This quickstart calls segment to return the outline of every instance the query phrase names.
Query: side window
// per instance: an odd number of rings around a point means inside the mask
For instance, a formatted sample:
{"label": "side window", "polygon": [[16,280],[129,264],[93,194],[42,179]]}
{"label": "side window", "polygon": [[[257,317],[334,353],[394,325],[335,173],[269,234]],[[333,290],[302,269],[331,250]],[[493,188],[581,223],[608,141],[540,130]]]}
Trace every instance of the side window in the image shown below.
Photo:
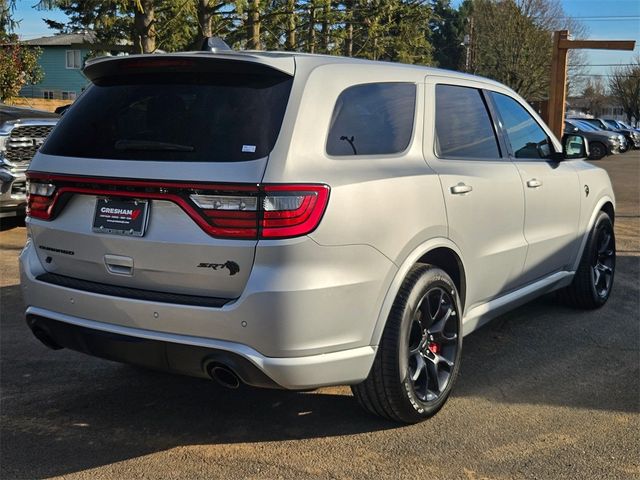
{"label": "side window", "polygon": [[412,136],[415,113],[416,85],[412,83],[372,83],[349,87],[340,94],[333,111],[326,148],[328,155],[340,156],[392,154],[401,152],[407,148]]}
{"label": "side window", "polygon": [[479,90],[472,88],[448,85],[436,85],[435,139],[437,156],[443,158],[478,159],[499,159],[501,155],[491,120],[484,101]]}
{"label": "side window", "polygon": [[515,158],[534,159],[544,159],[549,158],[554,151],[553,145],[546,133],[523,106],[514,99],[502,94],[491,92],[492,97],[500,116]]}

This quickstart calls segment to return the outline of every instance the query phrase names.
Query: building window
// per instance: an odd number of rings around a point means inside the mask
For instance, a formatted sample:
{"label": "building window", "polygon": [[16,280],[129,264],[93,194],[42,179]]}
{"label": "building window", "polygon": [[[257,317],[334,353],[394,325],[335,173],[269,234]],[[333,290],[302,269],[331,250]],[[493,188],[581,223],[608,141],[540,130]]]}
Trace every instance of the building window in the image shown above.
{"label": "building window", "polygon": [[62,98],[62,100],[74,100],[76,99],[76,95],[75,91],[63,91],[61,92]]}
{"label": "building window", "polygon": [[71,69],[80,69],[82,66],[82,58],[80,50],[66,50],[66,68]]}
{"label": "building window", "polygon": [[43,94],[43,98],[46,99],[53,99],[54,97],[54,93],[55,92],[46,90],[42,92]]}

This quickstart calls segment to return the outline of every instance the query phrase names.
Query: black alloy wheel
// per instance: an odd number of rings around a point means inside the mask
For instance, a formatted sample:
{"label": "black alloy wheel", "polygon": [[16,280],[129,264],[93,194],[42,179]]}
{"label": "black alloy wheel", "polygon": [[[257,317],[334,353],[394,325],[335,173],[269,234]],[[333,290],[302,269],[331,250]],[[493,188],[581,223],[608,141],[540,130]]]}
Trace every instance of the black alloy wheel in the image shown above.
{"label": "black alloy wheel", "polygon": [[600,226],[596,231],[595,246],[591,265],[592,283],[596,293],[601,298],[608,298],[613,282],[615,266],[615,238],[610,224],[605,224]]}
{"label": "black alloy wheel", "polygon": [[606,149],[604,145],[598,142],[593,142],[593,143],[589,145],[590,157],[593,160],[599,160],[605,156],[607,152],[606,153]]}
{"label": "black alloy wheel", "polygon": [[447,400],[452,390],[459,370],[462,346],[462,311],[457,288],[449,275],[441,269],[429,264],[416,264],[407,275],[398,292],[381,338],[375,360],[367,378],[361,383],[351,387],[356,400],[370,413],[402,423],[417,423],[437,413]]}
{"label": "black alloy wheel", "polygon": [[457,359],[458,347],[457,339],[459,334],[456,307],[450,293],[438,286],[429,290],[420,301],[415,311],[409,337],[408,348],[408,377],[414,393],[420,401],[428,403],[438,399],[446,390],[451,379],[451,375]]}
{"label": "black alloy wheel", "polygon": [[612,219],[606,212],[600,211],[592,228],[579,264],[571,284],[558,292],[559,299],[573,307],[584,309],[594,309],[602,307],[607,301],[611,293],[614,282],[616,259],[616,251],[615,236]]}

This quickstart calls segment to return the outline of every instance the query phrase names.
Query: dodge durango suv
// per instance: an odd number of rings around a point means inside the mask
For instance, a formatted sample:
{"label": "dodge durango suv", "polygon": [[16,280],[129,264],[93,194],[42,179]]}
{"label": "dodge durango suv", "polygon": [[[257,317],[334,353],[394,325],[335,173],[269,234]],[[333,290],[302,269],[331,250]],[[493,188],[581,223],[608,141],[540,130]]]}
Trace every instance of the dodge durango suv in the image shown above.
{"label": "dodge durango suv", "polygon": [[230,388],[239,385],[304,390],[331,385],[351,385],[355,397],[366,410],[399,422],[415,423],[436,413],[447,400],[460,366],[463,337],[494,317],[541,294],[556,290],[565,301],[579,308],[600,308],[610,296],[615,272],[614,195],[606,172],[585,161],[589,148],[583,136],[571,134],[559,141],[523,99],[505,86],[483,78],[430,68],[336,57],[280,52],[197,52],[95,59],[83,71],[92,84],[61,120],[33,160],[28,173],[28,241],[19,259],[27,322],[36,337],[52,349],[67,348],[104,358],[214,380]]}

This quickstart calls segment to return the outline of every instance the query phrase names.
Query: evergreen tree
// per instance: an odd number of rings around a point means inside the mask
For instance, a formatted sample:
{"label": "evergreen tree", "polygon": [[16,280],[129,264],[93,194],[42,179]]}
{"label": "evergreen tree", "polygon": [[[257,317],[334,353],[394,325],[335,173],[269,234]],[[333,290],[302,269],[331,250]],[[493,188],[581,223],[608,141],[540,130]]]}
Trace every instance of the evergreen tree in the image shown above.
{"label": "evergreen tree", "polygon": [[465,51],[464,42],[466,18],[461,10],[457,10],[452,7],[449,0],[432,0],[433,16],[430,21],[429,25],[431,32],[430,38],[434,53],[434,59],[438,67],[454,70],[459,70],[464,68],[465,58]]}
{"label": "evergreen tree", "polygon": [[18,37],[13,31],[20,23],[13,18],[12,13],[14,2],[7,0],[0,0],[0,102],[17,95],[21,88],[26,84],[38,83],[42,78],[42,71],[38,64],[38,59],[41,53],[40,48],[28,47],[19,42]]}

